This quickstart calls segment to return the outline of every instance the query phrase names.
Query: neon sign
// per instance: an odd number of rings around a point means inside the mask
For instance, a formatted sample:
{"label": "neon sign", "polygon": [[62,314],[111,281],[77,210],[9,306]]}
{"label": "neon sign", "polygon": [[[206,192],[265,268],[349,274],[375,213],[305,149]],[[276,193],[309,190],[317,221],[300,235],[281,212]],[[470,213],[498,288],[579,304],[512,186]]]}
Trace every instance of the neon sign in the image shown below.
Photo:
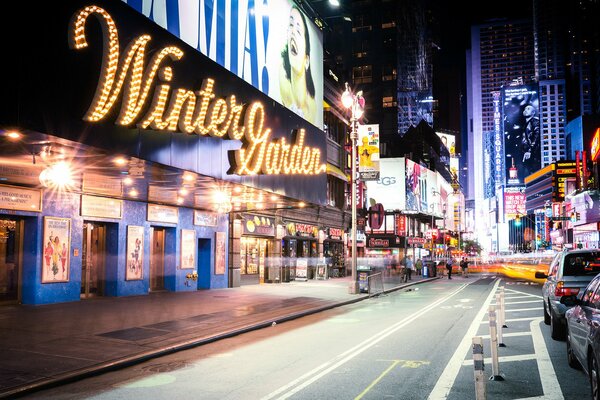
{"label": "neon sign", "polygon": [[591,152],[590,150],[592,161],[596,161],[597,158],[600,153],[600,128],[597,128],[591,143]]}
{"label": "neon sign", "polygon": [[[242,141],[242,148],[234,151],[235,165],[233,169],[237,175],[267,174],[316,175],[326,172],[326,165],[321,163],[321,149],[304,146],[305,130],[301,129],[297,131],[293,140],[287,144],[285,138],[271,139],[271,129],[265,126],[266,116],[263,104],[258,101],[248,104],[238,103],[234,93],[225,98],[218,98],[214,91],[215,80],[208,78],[204,80],[199,91],[170,87],[175,75],[173,68],[165,63],[166,59],[176,62],[182,59],[184,52],[176,46],[169,46],[155,52],[150,61],[146,63],[146,54],[150,52],[147,47],[152,38],[148,35],[142,35],[132,40],[120,55],[118,29],[111,16],[102,8],[89,5],[75,14],[69,27],[69,44],[72,49],[81,50],[88,46],[85,33],[85,26],[88,16],[94,15],[99,19],[103,34],[103,52],[100,76],[94,97],[83,119],[90,122],[98,122],[105,119],[121,97],[121,105],[115,124],[123,126],[135,125],[140,128],[200,135]],[[149,94],[153,88],[154,96],[150,99]]]}

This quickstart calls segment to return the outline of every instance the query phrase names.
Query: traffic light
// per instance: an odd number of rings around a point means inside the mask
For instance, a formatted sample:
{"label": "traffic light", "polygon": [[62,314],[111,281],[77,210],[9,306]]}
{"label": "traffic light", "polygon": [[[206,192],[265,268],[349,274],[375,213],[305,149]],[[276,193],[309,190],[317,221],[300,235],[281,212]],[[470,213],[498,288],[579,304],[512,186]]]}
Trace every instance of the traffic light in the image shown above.
{"label": "traffic light", "polygon": [[520,214],[517,214],[515,218],[515,224],[516,226],[520,226],[521,224],[521,218]]}
{"label": "traffic light", "polygon": [[580,218],[580,214],[577,212],[575,212],[573,211],[570,216],[570,221],[573,223],[579,220]]}

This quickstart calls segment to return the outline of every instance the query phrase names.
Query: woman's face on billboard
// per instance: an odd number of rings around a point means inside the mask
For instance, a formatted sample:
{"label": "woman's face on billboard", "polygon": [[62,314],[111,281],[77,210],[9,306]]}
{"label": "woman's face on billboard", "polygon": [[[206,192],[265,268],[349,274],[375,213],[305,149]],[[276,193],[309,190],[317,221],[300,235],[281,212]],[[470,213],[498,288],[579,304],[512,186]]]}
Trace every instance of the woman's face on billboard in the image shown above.
{"label": "woman's face on billboard", "polygon": [[302,17],[300,13],[296,8],[292,8],[290,15],[288,29],[288,49],[291,67],[295,73],[301,73],[306,69],[307,65],[308,57],[306,54],[306,44],[305,40],[306,28]]}

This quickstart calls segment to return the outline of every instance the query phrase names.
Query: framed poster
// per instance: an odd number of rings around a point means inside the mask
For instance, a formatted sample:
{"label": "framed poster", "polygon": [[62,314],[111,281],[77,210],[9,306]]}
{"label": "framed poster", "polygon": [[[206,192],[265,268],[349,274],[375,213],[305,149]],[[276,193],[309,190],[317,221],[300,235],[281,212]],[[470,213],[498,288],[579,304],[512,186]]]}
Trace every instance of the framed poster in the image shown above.
{"label": "framed poster", "polygon": [[70,254],[70,218],[63,218],[44,216],[43,243],[42,283],[69,282]]}
{"label": "framed poster", "polygon": [[143,247],[144,239],[144,228],[141,226],[133,226],[131,225],[127,227],[127,244],[126,269],[125,280],[139,280],[143,279],[143,257],[144,251]]}
{"label": "framed poster", "polygon": [[181,234],[181,269],[195,269],[195,261],[196,239],[196,234],[195,230],[190,230],[182,229]]}
{"label": "framed poster", "polygon": [[215,275],[221,275],[225,274],[225,251],[226,237],[225,232],[215,232]]}

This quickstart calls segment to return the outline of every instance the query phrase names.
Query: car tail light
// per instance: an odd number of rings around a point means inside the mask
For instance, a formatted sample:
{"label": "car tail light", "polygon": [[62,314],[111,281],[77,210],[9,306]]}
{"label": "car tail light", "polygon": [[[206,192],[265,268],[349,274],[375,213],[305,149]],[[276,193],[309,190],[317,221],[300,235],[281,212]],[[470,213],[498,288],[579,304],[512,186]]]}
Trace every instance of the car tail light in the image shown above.
{"label": "car tail light", "polygon": [[559,281],[556,286],[555,292],[555,296],[559,297],[562,296],[576,296],[579,292],[580,288],[566,288],[564,287],[564,283],[563,281]]}

